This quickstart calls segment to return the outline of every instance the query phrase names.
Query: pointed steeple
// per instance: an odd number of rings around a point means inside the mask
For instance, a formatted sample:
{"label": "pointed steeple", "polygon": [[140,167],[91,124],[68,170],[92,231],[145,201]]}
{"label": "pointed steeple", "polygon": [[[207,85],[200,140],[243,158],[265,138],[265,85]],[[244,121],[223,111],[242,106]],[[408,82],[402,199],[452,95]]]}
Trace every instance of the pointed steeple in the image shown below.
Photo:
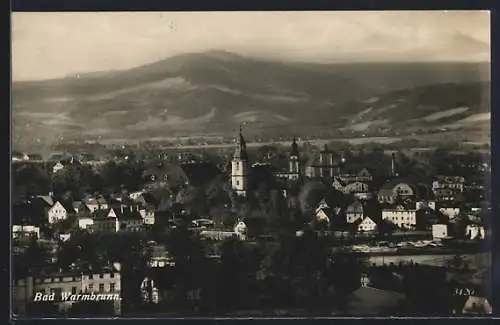
{"label": "pointed steeple", "polygon": [[299,155],[299,151],[298,146],[296,142],[296,138],[294,136],[293,141],[291,147],[291,156],[295,156],[298,157]]}
{"label": "pointed steeple", "polygon": [[246,148],[246,142],[243,136],[242,129],[242,125],[240,125],[239,130],[239,134],[237,138],[236,139],[236,145],[235,152],[233,158],[236,159],[246,160],[248,158]]}

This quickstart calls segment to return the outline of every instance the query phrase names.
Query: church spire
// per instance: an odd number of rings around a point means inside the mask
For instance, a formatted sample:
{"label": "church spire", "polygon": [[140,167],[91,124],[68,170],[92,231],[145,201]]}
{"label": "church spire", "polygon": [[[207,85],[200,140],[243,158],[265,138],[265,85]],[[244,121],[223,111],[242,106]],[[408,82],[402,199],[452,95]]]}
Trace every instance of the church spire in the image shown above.
{"label": "church spire", "polygon": [[293,141],[291,147],[291,156],[295,156],[298,157],[299,155],[299,151],[298,146],[296,142],[296,138],[294,136]]}
{"label": "church spire", "polygon": [[240,123],[238,136],[236,139],[236,146],[234,155],[233,159],[240,159],[245,160],[248,158],[246,148],[246,142],[243,136],[242,130],[242,126]]}

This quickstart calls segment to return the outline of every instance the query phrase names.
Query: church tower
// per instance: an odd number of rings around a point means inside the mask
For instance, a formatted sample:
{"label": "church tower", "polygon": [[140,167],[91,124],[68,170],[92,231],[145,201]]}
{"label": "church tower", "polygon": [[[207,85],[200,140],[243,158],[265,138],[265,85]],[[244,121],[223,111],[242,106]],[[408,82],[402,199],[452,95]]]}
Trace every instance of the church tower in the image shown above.
{"label": "church tower", "polygon": [[299,153],[298,146],[296,142],[296,139],[294,137],[291,147],[291,151],[289,159],[289,179],[295,181],[299,179],[300,177],[300,172]]}
{"label": "church tower", "polygon": [[248,158],[246,148],[246,143],[242,133],[242,129],[240,125],[239,135],[236,140],[236,146],[234,155],[232,161],[232,166],[231,181],[232,189],[240,196],[246,196],[247,189],[248,183]]}

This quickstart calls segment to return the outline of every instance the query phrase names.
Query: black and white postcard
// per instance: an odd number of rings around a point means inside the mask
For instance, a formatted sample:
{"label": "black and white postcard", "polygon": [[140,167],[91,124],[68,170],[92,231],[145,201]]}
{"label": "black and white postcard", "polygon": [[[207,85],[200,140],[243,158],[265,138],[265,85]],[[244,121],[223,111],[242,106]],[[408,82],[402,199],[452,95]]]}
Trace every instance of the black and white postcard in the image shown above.
{"label": "black and white postcard", "polygon": [[492,313],[490,149],[490,14],[486,11],[344,11],[206,12],[17,12],[12,14],[11,287],[12,313],[16,318],[75,317],[232,317],[484,316]]}

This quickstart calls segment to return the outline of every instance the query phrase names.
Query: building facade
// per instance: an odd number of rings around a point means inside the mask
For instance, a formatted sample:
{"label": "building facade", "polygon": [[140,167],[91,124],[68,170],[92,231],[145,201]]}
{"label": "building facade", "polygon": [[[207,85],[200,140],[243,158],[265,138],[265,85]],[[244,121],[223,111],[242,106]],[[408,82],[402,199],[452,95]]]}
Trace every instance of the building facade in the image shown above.
{"label": "building facade", "polygon": [[387,220],[396,225],[400,228],[405,229],[415,229],[417,224],[416,215],[416,210],[412,209],[407,209],[400,205],[393,209],[382,209],[382,219]]}

